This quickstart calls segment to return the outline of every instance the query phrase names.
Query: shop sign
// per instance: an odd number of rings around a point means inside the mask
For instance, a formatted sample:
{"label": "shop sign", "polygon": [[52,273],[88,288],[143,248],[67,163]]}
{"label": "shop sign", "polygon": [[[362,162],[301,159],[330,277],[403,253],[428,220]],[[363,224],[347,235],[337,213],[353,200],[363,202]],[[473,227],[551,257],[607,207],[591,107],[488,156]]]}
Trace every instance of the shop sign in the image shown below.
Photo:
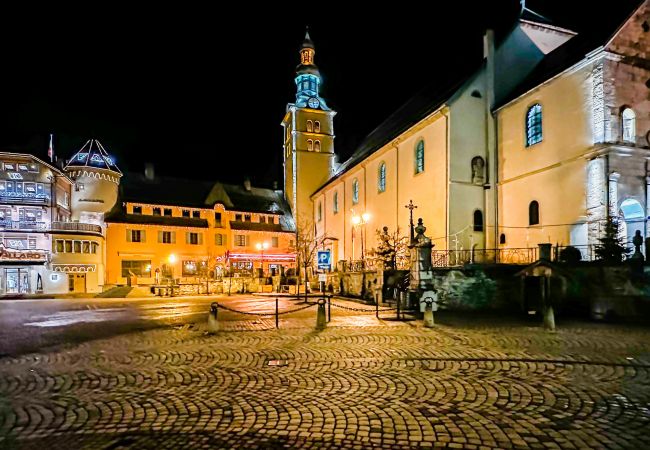
{"label": "shop sign", "polygon": [[28,261],[43,262],[47,260],[47,254],[33,250],[20,250],[8,249],[0,246],[0,261]]}

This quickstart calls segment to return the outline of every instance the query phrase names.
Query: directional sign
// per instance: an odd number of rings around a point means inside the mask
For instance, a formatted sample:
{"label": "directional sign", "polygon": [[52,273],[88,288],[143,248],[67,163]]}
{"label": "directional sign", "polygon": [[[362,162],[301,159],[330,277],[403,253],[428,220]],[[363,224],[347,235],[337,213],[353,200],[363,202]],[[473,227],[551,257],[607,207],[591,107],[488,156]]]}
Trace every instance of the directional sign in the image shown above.
{"label": "directional sign", "polygon": [[329,270],[331,270],[331,252],[328,250],[324,251],[318,251],[317,256],[318,265],[318,269]]}

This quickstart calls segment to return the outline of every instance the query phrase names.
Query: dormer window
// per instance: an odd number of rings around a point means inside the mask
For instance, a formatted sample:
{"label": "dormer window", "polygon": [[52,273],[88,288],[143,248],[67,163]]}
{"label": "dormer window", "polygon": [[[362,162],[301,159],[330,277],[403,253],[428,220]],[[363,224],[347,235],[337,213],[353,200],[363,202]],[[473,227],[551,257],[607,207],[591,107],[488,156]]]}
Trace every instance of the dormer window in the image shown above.
{"label": "dormer window", "polygon": [[321,151],[321,144],[320,140],[315,140],[314,143],[314,151],[319,152]]}
{"label": "dormer window", "polygon": [[314,124],[314,132],[316,133],[320,133],[320,123],[319,121],[315,121]]}
{"label": "dormer window", "polygon": [[307,132],[312,132],[313,130],[313,124],[312,120],[307,120],[306,126]]}
{"label": "dormer window", "polygon": [[308,141],[307,139],[307,147],[308,151],[313,151],[314,145],[313,140],[309,139]]}

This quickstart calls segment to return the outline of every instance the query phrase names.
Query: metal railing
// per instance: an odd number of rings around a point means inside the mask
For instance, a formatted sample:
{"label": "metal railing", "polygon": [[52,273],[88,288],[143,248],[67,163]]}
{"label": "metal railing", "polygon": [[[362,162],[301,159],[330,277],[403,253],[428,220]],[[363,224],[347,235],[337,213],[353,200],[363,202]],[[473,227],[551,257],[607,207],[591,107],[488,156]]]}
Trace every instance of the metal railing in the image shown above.
{"label": "metal railing", "polygon": [[530,264],[538,259],[538,248],[501,248],[497,249],[450,250],[432,250],[432,263],[434,267],[454,267],[469,264]]}
{"label": "metal railing", "polygon": [[86,223],[74,222],[52,222],[51,227],[52,231],[68,231],[87,232],[102,233],[102,227],[99,225]]}

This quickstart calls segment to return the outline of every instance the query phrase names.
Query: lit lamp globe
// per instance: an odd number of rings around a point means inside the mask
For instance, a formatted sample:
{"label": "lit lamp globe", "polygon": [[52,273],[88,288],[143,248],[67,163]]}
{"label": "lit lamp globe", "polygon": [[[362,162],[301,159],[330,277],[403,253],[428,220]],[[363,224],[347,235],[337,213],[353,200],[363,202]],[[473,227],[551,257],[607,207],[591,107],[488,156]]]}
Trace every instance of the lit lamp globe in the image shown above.
{"label": "lit lamp globe", "polygon": [[363,213],[362,216],[363,222],[366,223],[370,221],[371,215],[368,213]]}
{"label": "lit lamp globe", "polygon": [[361,222],[361,218],[362,217],[354,215],[351,220],[353,225],[359,225]]}
{"label": "lit lamp globe", "polygon": [[175,254],[170,254],[168,258],[168,262],[171,264],[173,264],[175,263],[177,259]]}

